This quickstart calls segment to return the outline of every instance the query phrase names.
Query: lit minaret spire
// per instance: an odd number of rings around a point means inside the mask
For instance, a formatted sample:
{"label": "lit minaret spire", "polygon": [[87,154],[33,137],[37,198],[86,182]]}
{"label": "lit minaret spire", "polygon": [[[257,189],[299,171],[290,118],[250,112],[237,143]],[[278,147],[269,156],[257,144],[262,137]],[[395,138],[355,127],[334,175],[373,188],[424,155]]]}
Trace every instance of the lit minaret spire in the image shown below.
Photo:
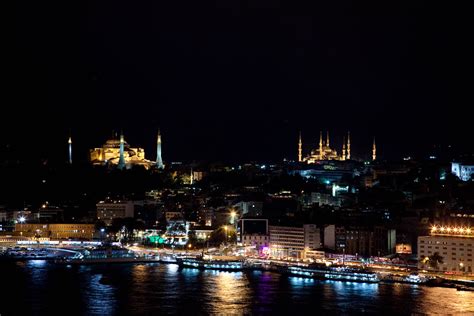
{"label": "lit minaret spire", "polygon": [[72,140],[71,136],[69,136],[68,143],[68,150],[69,164],[72,164]]}
{"label": "lit minaret spire", "polygon": [[372,161],[375,161],[376,159],[376,147],[375,136],[373,140],[372,153]]}
{"label": "lit minaret spire", "polygon": [[346,159],[349,160],[351,159],[351,148],[350,135],[350,131],[348,131],[347,142],[347,150]]}
{"label": "lit minaret spire", "polygon": [[156,165],[158,169],[163,169],[164,167],[161,154],[161,134],[159,129],[158,128],[157,141],[157,152]]}
{"label": "lit minaret spire", "polygon": [[302,143],[301,130],[299,133],[298,151],[298,162],[302,162]]}
{"label": "lit minaret spire", "polygon": [[346,145],[345,136],[343,136],[342,152],[342,160],[346,160]]}
{"label": "lit minaret spire", "polygon": [[329,131],[327,131],[326,140],[326,147],[329,147],[330,143],[329,136]]}
{"label": "lit minaret spire", "polygon": [[120,137],[120,154],[118,166],[119,169],[123,169],[125,166],[124,149],[124,137],[123,132],[122,130]]}
{"label": "lit minaret spire", "polygon": [[191,166],[190,175],[190,184],[193,185],[194,180],[193,169]]}
{"label": "lit minaret spire", "polygon": [[323,154],[323,142],[322,131],[320,131],[319,149],[319,160],[322,160]]}

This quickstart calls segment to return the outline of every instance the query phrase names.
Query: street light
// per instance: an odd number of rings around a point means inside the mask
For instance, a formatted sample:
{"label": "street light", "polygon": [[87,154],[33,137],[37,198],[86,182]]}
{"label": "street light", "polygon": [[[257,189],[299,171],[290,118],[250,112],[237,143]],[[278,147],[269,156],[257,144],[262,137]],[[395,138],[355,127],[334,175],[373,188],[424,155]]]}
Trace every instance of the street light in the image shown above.
{"label": "street light", "polygon": [[18,219],[18,220],[20,223],[20,234],[22,237],[23,233],[23,224],[26,220],[27,219],[23,216],[20,216]]}

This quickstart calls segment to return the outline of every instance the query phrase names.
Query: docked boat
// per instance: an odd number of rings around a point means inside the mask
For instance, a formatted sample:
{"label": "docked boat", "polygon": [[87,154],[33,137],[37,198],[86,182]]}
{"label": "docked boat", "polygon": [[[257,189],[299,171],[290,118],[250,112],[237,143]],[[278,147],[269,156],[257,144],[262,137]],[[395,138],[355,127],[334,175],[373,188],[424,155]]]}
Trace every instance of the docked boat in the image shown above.
{"label": "docked boat", "polygon": [[334,280],[356,282],[378,283],[380,281],[378,276],[376,273],[368,271],[361,269],[345,267],[320,267],[310,266],[306,267],[300,266],[289,266],[286,268],[286,272],[291,275],[295,275],[305,277],[316,278],[321,279]]}
{"label": "docked boat", "polygon": [[208,269],[211,270],[234,271],[242,271],[244,268],[244,262],[241,260],[209,259],[205,259],[201,257],[189,257],[187,258],[177,258],[177,262],[180,267],[185,268],[192,268],[204,270]]}
{"label": "docked boat", "polygon": [[89,250],[79,251],[73,256],[63,258],[57,261],[57,263],[74,264],[82,264],[105,263],[118,263],[141,262],[156,262],[160,261],[154,256],[143,256],[139,257],[132,251],[125,248],[117,247],[101,247]]}

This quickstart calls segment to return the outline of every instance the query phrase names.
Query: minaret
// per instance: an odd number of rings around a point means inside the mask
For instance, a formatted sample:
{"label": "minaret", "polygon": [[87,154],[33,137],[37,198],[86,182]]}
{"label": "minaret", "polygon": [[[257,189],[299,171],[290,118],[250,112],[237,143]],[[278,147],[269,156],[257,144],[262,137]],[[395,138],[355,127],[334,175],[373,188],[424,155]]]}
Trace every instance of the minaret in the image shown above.
{"label": "minaret", "polygon": [[346,160],[346,145],[345,136],[343,136],[342,152],[342,155],[341,160]]}
{"label": "minaret", "polygon": [[68,150],[69,164],[72,164],[72,140],[71,136],[69,136],[68,143]]}
{"label": "minaret", "polygon": [[302,162],[302,141],[301,130],[299,133],[298,151],[298,162]]}
{"label": "minaret", "polygon": [[121,132],[120,139],[120,154],[118,166],[119,169],[123,169],[125,166],[124,149],[124,137],[123,132]]}
{"label": "minaret", "polygon": [[330,144],[329,135],[329,131],[327,131],[326,140],[326,147],[328,147],[329,149]]}
{"label": "minaret", "polygon": [[372,153],[372,161],[375,161],[376,159],[376,147],[375,136],[373,140]]}
{"label": "minaret", "polygon": [[323,158],[323,144],[322,131],[320,131],[319,149],[319,160],[322,160]]}
{"label": "minaret", "polygon": [[193,185],[194,180],[193,169],[191,166],[190,175],[190,184]]}
{"label": "minaret", "polygon": [[347,150],[346,159],[349,160],[351,159],[351,148],[350,135],[350,131],[348,131],[347,142]]}
{"label": "minaret", "polygon": [[164,167],[161,154],[161,136],[160,131],[158,128],[157,141],[157,152],[156,165],[158,169],[163,169]]}

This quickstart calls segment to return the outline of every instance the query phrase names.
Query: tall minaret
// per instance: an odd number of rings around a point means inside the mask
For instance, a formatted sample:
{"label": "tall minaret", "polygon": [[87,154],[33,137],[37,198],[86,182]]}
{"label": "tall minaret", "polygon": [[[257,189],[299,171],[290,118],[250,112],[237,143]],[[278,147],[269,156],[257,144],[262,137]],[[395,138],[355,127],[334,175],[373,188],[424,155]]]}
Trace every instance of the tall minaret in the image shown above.
{"label": "tall minaret", "polygon": [[319,160],[322,160],[323,158],[323,142],[322,131],[320,131],[319,149]]}
{"label": "tall minaret", "polygon": [[372,153],[372,161],[375,161],[376,159],[376,147],[375,136],[373,140]]}
{"label": "tall minaret", "polygon": [[156,165],[158,169],[163,169],[164,167],[161,154],[161,136],[160,131],[158,128],[157,141],[157,152]]}
{"label": "tall minaret", "polygon": [[68,150],[69,164],[72,164],[72,140],[71,136],[69,136],[68,143]]}
{"label": "tall minaret", "polygon": [[329,132],[330,131],[327,131],[326,140],[326,147],[330,148],[329,147],[330,145]]}
{"label": "tall minaret", "polygon": [[350,131],[348,131],[347,142],[347,152],[346,159],[349,160],[351,159],[351,148],[350,135]]}
{"label": "tall minaret", "polygon": [[341,158],[342,160],[346,160],[346,143],[345,136],[343,136],[342,152],[342,156]]}
{"label": "tall minaret", "polygon": [[192,186],[194,182],[194,178],[193,169],[191,166],[190,175],[190,183]]}
{"label": "tall minaret", "polygon": [[124,149],[124,137],[123,132],[122,130],[120,137],[120,154],[118,166],[119,169],[123,169],[125,166]]}
{"label": "tall minaret", "polygon": [[299,133],[298,151],[298,162],[302,162],[302,141],[301,130]]}

